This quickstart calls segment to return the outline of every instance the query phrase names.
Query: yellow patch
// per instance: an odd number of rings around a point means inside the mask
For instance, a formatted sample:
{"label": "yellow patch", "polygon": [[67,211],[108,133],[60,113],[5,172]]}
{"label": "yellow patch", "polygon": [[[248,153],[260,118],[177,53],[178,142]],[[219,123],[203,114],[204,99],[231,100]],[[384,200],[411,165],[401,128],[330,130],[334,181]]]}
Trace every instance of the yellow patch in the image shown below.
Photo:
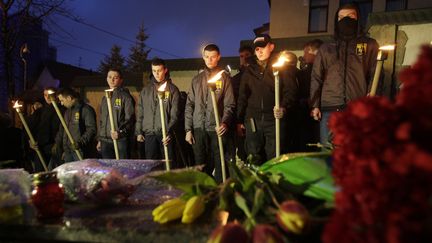
{"label": "yellow patch", "polygon": [[121,106],[121,99],[120,98],[116,98],[115,101],[115,106]]}
{"label": "yellow patch", "polygon": [[367,43],[357,43],[356,48],[356,54],[360,56],[364,55],[365,53],[366,55],[367,47]]}
{"label": "yellow patch", "polygon": [[169,91],[165,91],[165,92],[164,96],[165,100],[169,99],[170,93]]}
{"label": "yellow patch", "polygon": [[75,115],[75,121],[79,121],[80,117],[80,113],[78,112],[76,112]]}
{"label": "yellow patch", "polygon": [[217,80],[216,83],[216,89],[218,89],[218,90],[222,89],[222,80]]}

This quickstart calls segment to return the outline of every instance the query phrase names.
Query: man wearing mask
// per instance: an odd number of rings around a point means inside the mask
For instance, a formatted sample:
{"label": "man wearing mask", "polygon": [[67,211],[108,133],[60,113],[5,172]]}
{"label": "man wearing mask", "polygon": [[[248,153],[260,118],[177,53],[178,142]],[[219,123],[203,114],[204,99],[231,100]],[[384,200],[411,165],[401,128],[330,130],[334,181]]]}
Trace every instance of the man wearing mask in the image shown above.
{"label": "man wearing mask", "polygon": [[[297,101],[298,89],[295,66],[286,64],[283,69],[279,72],[280,80],[280,109],[275,108],[275,79],[273,72],[272,65],[277,61],[278,57],[274,52],[275,46],[269,35],[259,35],[254,40],[254,44],[256,59],[249,64],[245,70],[241,80],[237,111],[237,127],[238,131],[246,129],[246,151],[248,155],[252,155],[258,163],[262,163],[276,156],[275,142],[275,118],[281,119],[281,138],[290,136],[290,134],[285,134],[288,116],[287,113],[292,111]],[[283,140],[281,140],[281,152],[287,152],[287,147]]]}
{"label": "man wearing mask", "polygon": [[359,22],[360,17],[358,7],[353,4],[348,4],[339,8],[335,16],[335,27],[334,40],[321,46],[316,57],[312,72],[311,79],[310,97],[311,101],[311,116],[316,120],[320,120],[320,139],[323,144],[328,143],[329,137],[329,133],[327,125],[329,116],[333,112],[342,110],[348,102],[367,95],[370,91],[376,65],[376,59],[378,51],[378,43],[373,39],[366,36],[361,30]]}
{"label": "man wearing mask", "polygon": [[[179,112],[178,108],[179,104],[180,93],[177,87],[171,80],[164,60],[157,58],[153,59],[151,64],[152,74],[150,80],[150,84],[144,87],[140,94],[137,109],[137,119],[135,127],[135,132],[138,142],[144,142],[145,152],[146,159],[164,159],[164,144],[168,147],[169,158],[173,168],[179,167],[176,163],[174,149],[174,130],[178,120]],[[162,133],[162,127],[158,94],[158,88],[166,83],[164,97],[162,101],[164,106],[165,116],[166,120],[167,136],[165,140],[163,140]]]}
{"label": "man wearing mask", "polygon": [[185,125],[186,135],[185,140],[192,145],[195,159],[195,164],[201,164],[205,165],[204,169],[206,173],[211,174],[215,169],[215,178],[217,182],[222,182],[222,173],[219,152],[218,140],[217,136],[221,136],[226,145],[227,133],[232,124],[234,118],[235,102],[230,76],[225,72],[222,73],[222,78],[216,82],[216,89],[215,91],[217,106],[220,118],[220,126],[216,127],[215,119],[210,91],[208,87],[208,81],[223,69],[218,65],[221,57],[219,47],[214,44],[209,44],[203,48],[202,56],[206,66],[204,70],[193,78],[190,87],[187,98],[185,112]]}

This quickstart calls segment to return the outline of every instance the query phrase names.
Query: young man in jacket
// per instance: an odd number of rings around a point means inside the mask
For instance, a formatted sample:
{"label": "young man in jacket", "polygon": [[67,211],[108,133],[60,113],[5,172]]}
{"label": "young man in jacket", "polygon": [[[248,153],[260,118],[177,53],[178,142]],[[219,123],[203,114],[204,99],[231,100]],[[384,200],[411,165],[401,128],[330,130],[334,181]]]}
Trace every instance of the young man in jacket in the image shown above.
{"label": "young man in jacket", "polygon": [[275,118],[281,118],[281,152],[285,152],[288,150],[284,141],[291,134],[285,134],[287,124],[288,114],[297,104],[298,86],[295,74],[296,73],[295,66],[286,65],[279,73],[280,79],[280,109],[275,108],[275,78],[273,72],[272,65],[278,60],[278,55],[274,54],[274,50],[275,46],[269,35],[259,35],[254,40],[254,44],[256,60],[247,66],[242,76],[239,95],[237,111],[237,131],[246,130],[246,152],[254,157],[257,163],[262,163],[276,156],[275,142]]}
{"label": "young man in jacket", "polygon": [[64,119],[69,131],[74,139],[74,144],[72,145],[67,135],[62,126],[61,125],[55,140],[56,141],[55,150],[59,149],[58,153],[62,155],[64,162],[78,161],[79,159],[75,152],[75,148],[79,150],[83,158],[87,158],[94,147],[94,140],[96,133],[96,115],[94,109],[89,105],[83,102],[77,92],[70,88],[63,88],[58,91],[57,94],[59,100],[66,109],[64,115]]}
{"label": "young man in jacket", "polygon": [[339,111],[343,109],[349,101],[366,96],[370,91],[376,65],[376,60],[379,46],[376,40],[368,37],[363,33],[359,22],[360,14],[356,5],[352,4],[346,4],[338,9],[335,16],[335,27],[334,40],[321,46],[316,57],[313,67],[311,79],[310,95],[312,111],[311,109],[311,116],[316,120],[320,120],[320,131],[321,143],[325,144],[328,143],[329,133],[327,126],[328,118],[332,112]]}
{"label": "young man in jacket", "polygon": [[97,149],[102,154],[102,158],[111,159],[115,159],[114,145],[113,140],[117,140],[118,150],[120,159],[127,159],[129,154],[129,137],[133,132],[135,120],[135,114],[134,101],[128,89],[123,87],[123,80],[121,71],[116,69],[110,69],[107,74],[107,82],[110,89],[113,89],[112,93],[111,102],[115,131],[111,131],[111,127],[108,109],[106,96],[103,96],[100,108],[99,129]]}
{"label": "young man in jacket", "polygon": [[195,164],[204,164],[206,173],[211,174],[215,169],[215,177],[218,182],[222,181],[221,163],[219,153],[218,140],[217,136],[222,136],[223,140],[227,139],[227,133],[233,121],[235,105],[235,100],[231,83],[230,76],[224,71],[221,79],[217,81],[215,93],[217,102],[217,106],[220,119],[220,126],[216,127],[212,101],[211,97],[211,93],[208,87],[208,81],[223,69],[218,65],[221,57],[219,47],[214,44],[210,44],[204,47],[202,54],[206,66],[204,70],[193,78],[187,97],[185,112],[185,119],[186,141],[192,145],[195,159]]}
{"label": "young man in jacket", "polygon": [[[135,126],[135,132],[138,142],[144,142],[145,146],[145,155],[146,159],[164,159],[164,145],[168,146],[169,159],[170,159],[172,169],[177,167],[175,159],[174,142],[174,129],[178,122],[179,110],[178,110],[180,94],[179,90],[176,85],[174,85],[169,76],[169,73],[164,60],[157,58],[153,59],[151,64],[152,72],[150,79],[150,84],[143,88],[140,94],[137,110],[137,118]],[[164,106],[167,132],[167,136],[165,140],[162,137],[162,127],[158,94],[158,88],[166,83],[164,96],[162,101]]]}

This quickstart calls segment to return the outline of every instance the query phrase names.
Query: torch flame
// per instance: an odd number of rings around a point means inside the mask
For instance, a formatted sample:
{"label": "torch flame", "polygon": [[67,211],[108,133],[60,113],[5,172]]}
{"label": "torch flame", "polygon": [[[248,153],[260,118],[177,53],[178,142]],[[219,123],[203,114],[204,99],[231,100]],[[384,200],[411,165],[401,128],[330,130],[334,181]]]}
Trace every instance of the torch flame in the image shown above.
{"label": "torch flame", "polygon": [[216,83],[216,81],[220,80],[222,77],[222,73],[225,71],[223,70],[220,71],[214,76],[210,79],[209,78],[208,83]]}
{"label": "torch flame", "polygon": [[54,94],[56,92],[52,90],[48,90],[47,93],[50,95]]}
{"label": "torch flame", "polygon": [[113,89],[107,89],[104,91],[109,92],[111,92],[115,90]]}
{"label": "torch flame", "polygon": [[159,92],[164,92],[167,84],[167,82],[165,82],[165,83],[161,85],[158,89]]}
{"label": "torch flame", "polygon": [[15,101],[13,108],[16,109],[21,107],[23,106],[19,104],[18,101],[19,100]]}
{"label": "torch flame", "polygon": [[378,49],[386,51],[390,51],[395,49],[395,45],[386,45],[381,47]]}
{"label": "torch flame", "polygon": [[288,57],[284,54],[286,53],[281,53],[281,54],[276,63],[273,64],[272,67],[281,67],[285,64],[284,63],[289,61]]}

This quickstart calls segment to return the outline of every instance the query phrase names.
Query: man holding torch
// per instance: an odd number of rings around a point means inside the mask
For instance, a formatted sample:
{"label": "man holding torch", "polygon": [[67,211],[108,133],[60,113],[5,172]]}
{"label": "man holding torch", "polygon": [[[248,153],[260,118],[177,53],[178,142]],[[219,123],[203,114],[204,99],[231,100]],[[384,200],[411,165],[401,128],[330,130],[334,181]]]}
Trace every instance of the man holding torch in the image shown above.
{"label": "man holding torch", "polygon": [[[152,74],[150,77],[150,84],[144,87],[140,94],[137,109],[137,117],[135,125],[135,133],[138,142],[144,142],[145,152],[146,159],[164,159],[165,154],[164,150],[166,145],[168,152],[168,159],[172,169],[179,166],[175,164],[174,137],[174,131],[178,121],[179,111],[178,107],[179,105],[180,91],[170,78],[169,73],[164,60],[155,57],[151,64]],[[162,122],[165,122],[166,134],[165,140],[163,137],[163,130]],[[161,117],[160,100],[162,104],[164,115]],[[161,95],[160,99],[157,95]],[[165,121],[161,121],[163,117]],[[168,164],[167,169],[170,168]]]}
{"label": "man holding torch", "polygon": [[109,99],[111,103],[113,126],[111,130],[109,109],[106,96],[103,97],[100,108],[99,130],[98,137],[97,150],[101,152],[103,158],[108,159],[112,159],[116,158],[114,144],[115,140],[117,144],[118,154],[118,159],[128,159],[128,148],[129,136],[132,134],[135,123],[135,105],[134,100],[129,91],[129,90],[123,87],[123,79],[121,71],[113,68],[108,71],[106,80],[110,89],[105,91],[110,95]]}
{"label": "man holding torch", "polygon": [[63,119],[72,137],[73,144],[64,129],[61,125],[56,137],[56,148],[60,150],[59,154],[63,154],[63,158],[64,162],[70,162],[80,160],[75,151],[79,151],[82,157],[87,158],[95,143],[93,143],[96,133],[96,115],[94,109],[89,105],[83,102],[77,92],[70,88],[63,88],[58,91],[57,94],[59,100],[66,109],[64,115],[65,116],[59,119]]}
{"label": "man holding torch", "polygon": [[215,177],[218,182],[222,182],[222,163],[226,162],[221,160],[221,153],[220,153],[218,136],[222,137],[223,141],[227,139],[227,132],[233,121],[235,106],[235,100],[229,74],[222,72],[220,79],[216,80],[215,89],[215,96],[217,111],[220,117],[220,124],[217,128],[211,92],[208,81],[223,70],[218,64],[221,57],[219,47],[214,44],[204,46],[202,54],[206,66],[204,70],[197,75],[192,79],[191,86],[188,92],[185,111],[185,119],[186,141],[192,145],[196,164],[205,164],[204,171],[210,175],[215,171]]}
{"label": "man holding torch", "polygon": [[329,132],[327,126],[328,119],[331,113],[339,111],[343,109],[349,101],[365,96],[370,92],[377,62],[378,44],[374,39],[368,37],[363,33],[359,22],[360,16],[359,10],[355,4],[346,4],[339,8],[335,16],[335,25],[334,40],[328,43],[321,45],[314,62],[312,71],[310,93],[311,116],[316,120],[320,120],[320,139],[322,144],[329,143]]}
{"label": "man holding torch", "polygon": [[[291,119],[287,115],[298,102],[298,86],[295,74],[295,68],[286,64],[280,66],[278,69],[280,96],[278,98],[280,103],[279,108],[275,105],[275,77],[273,65],[278,61],[279,56],[274,52],[275,46],[269,35],[258,35],[253,41],[256,59],[248,65],[243,74],[240,86],[237,111],[238,124],[237,125],[238,132],[246,129],[246,150],[247,154],[252,155],[258,163],[262,163],[276,156],[276,124],[275,119],[280,119],[280,133],[282,138],[291,135],[286,133],[287,119]],[[287,151],[286,145],[283,138],[280,147],[282,153]]]}

